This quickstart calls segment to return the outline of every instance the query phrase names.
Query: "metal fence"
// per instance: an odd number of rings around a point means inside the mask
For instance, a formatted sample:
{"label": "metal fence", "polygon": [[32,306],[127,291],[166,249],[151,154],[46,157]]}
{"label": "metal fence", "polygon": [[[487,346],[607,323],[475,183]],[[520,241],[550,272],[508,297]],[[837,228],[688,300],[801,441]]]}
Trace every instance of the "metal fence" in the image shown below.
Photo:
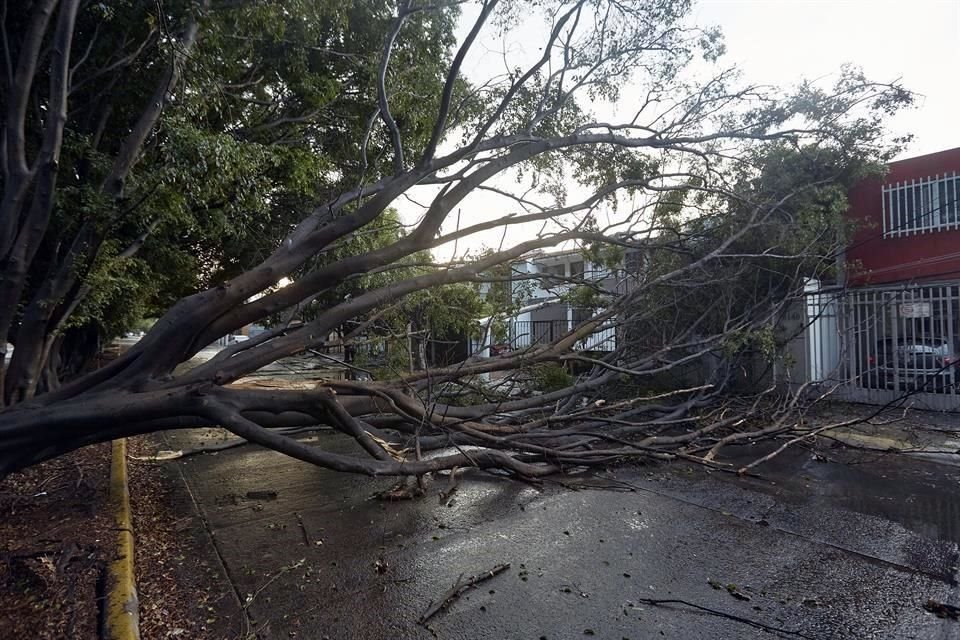
{"label": "metal fence", "polygon": [[[560,338],[574,329],[578,325],[570,320],[549,320],[545,321],[515,321],[511,324],[510,347],[514,349],[523,349],[539,344],[548,344]],[[608,326],[598,329],[577,342],[574,348],[578,350],[591,351],[613,351],[616,347],[616,327]]]}
{"label": "metal fence", "polygon": [[834,398],[881,405],[903,399],[918,407],[939,410],[959,410],[960,403],[960,285],[949,283],[923,286],[854,289],[840,294],[810,293],[807,297],[807,379],[835,387]]}

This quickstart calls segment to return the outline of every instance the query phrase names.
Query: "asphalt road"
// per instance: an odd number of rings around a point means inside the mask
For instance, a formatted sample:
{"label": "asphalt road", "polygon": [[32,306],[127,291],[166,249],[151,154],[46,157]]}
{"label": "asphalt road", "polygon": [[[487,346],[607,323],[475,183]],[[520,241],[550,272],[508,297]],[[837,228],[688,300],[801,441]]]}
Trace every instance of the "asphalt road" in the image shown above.
{"label": "asphalt road", "polygon": [[[235,625],[238,637],[332,639],[485,639],[678,638],[960,638],[960,621],[939,618],[923,609],[929,599],[960,606],[958,542],[960,538],[960,468],[874,454],[853,464],[818,461],[800,449],[763,469],[765,477],[743,479],[679,465],[629,468],[601,476],[569,476],[538,487],[480,473],[465,479],[449,502],[438,497],[446,481],[436,480],[426,498],[388,503],[371,497],[394,482],[327,472],[253,446],[168,463],[182,476],[191,497],[180,506],[187,517],[197,508],[246,613]],[[479,574],[505,562],[510,568],[465,593],[423,626],[417,619],[461,578]],[[216,437],[210,432],[165,434],[167,448],[189,447]],[[337,436],[321,435],[319,445],[341,451],[353,445]],[[684,601],[651,606],[649,599]]]}

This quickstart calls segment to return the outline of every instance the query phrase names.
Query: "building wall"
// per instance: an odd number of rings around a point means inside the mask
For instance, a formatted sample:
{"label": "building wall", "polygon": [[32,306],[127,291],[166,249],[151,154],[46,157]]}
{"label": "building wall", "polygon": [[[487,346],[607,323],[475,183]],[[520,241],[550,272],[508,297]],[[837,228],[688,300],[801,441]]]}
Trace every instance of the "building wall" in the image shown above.
{"label": "building wall", "polygon": [[538,322],[551,321],[561,321],[565,322],[568,320],[569,308],[567,304],[559,303],[530,312],[529,320]]}
{"label": "building wall", "polygon": [[883,179],[863,181],[849,193],[850,207],[849,216],[860,224],[846,255],[848,270],[848,283],[855,286],[874,284],[960,279],[960,229],[942,230],[899,237],[883,238],[883,218],[882,185],[960,173],[960,148],[890,163],[888,174]]}

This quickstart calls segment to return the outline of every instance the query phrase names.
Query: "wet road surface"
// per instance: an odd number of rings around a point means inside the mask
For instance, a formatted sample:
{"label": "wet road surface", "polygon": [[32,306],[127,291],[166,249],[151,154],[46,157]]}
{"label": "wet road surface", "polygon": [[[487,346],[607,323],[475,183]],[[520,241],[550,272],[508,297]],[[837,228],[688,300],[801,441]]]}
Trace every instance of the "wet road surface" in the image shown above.
{"label": "wet road surface", "polygon": [[[535,486],[479,473],[465,478],[451,500],[439,499],[447,480],[435,480],[426,498],[388,503],[371,497],[395,484],[392,479],[371,479],[324,471],[257,447],[249,446],[171,463],[186,483],[193,504],[182,504],[185,515],[197,508],[248,616],[236,622],[239,637],[255,632],[259,638],[400,639],[410,638],[481,639],[681,638],[960,638],[960,621],[938,618],[922,608],[929,599],[960,606],[958,542],[960,538],[960,468],[874,454],[853,464],[817,461],[806,451],[789,452],[761,470],[763,478],[741,478],[678,465],[626,468],[601,476],[569,476]],[[422,626],[417,619],[462,576],[478,574],[506,562],[512,567],[464,594]],[[186,448],[216,437],[212,432],[166,433],[166,448]],[[332,450],[349,450],[352,444],[336,436],[319,434],[320,445]],[[679,600],[712,610],[707,612],[680,603],[652,607],[642,599]]]}

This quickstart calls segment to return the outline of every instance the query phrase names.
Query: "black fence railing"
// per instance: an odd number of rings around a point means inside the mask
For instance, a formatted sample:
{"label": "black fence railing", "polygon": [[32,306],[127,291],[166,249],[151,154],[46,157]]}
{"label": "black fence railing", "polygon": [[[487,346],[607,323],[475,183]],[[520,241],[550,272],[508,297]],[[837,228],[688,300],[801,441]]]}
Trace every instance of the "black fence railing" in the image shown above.
{"label": "black fence railing", "polygon": [[[530,321],[516,321],[511,324],[510,348],[516,349],[525,348],[539,344],[548,344],[560,338],[575,328],[579,324],[569,320],[549,320],[541,321],[534,320]],[[614,349],[616,344],[616,333],[614,327],[601,327],[579,341],[578,348],[586,350],[603,351],[610,351]]]}
{"label": "black fence railing", "polygon": [[571,323],[566,320],[554,320],[550,321],[515,321],[512,325],[512,330],[510,338],[511,347],[516,348],[528,347],[537,344],[546,344],[552,342],[572,329]]}

